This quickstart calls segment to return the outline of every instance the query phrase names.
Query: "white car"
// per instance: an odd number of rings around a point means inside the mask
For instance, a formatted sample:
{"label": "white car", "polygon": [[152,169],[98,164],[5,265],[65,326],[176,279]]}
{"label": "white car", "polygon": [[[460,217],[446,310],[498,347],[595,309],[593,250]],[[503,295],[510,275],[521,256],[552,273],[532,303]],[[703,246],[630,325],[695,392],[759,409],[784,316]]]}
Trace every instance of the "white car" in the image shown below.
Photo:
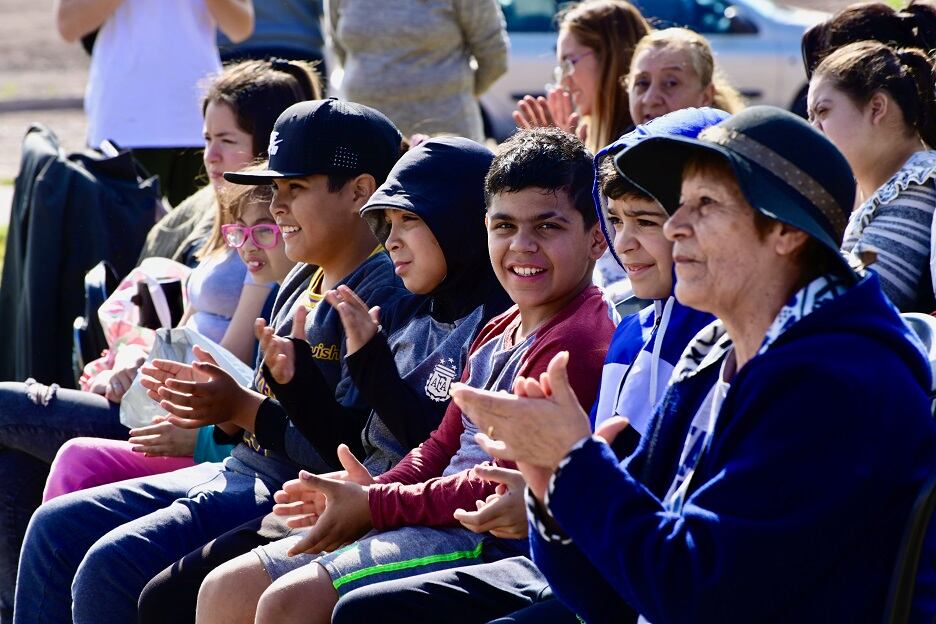
{"label": "white car", "polygon": [[[686,26],[706,36],[711,43],[716,57],[716,64],[750,104],[769,104],[789,109],[804,115],[807,83],[801,57],[801,36],[807,28],[827,18],[828,14],[811,10],[781,7],[768,0],[631,0],[656,27]],[[508,70],[480,100],[487,134],[501,141],[516,130],[511,116],[517,100],[527,94],[542,95],[556,65],[554,16],[561,3],[556,0],[500,0],[507,23],[511,46]]]}

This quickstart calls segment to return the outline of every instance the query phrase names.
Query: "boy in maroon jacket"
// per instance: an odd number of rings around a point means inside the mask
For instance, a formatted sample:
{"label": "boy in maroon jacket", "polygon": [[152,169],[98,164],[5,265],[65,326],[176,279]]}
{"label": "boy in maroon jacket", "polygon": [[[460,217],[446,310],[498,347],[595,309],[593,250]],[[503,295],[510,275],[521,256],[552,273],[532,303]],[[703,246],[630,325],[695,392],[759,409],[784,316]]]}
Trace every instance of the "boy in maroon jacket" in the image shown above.
{"label": "boy in maroon jacket", "polygon": [[[327,622],[340,595],[362,585],[526,553],[526,541],[505,540],[465,530],[452,516],[456,508],[470,509],[493,493],[496,486],[475,476],[473,467],[491,459],[473,439],[478,429],[451,403],[438,429],[391,470],[372,480],[348,453],[339,453],[348,471],[328,477],[303,473],[277,494],[276,514],[298,516],[289,520],[291,526],[313,528],[254,551],[273,582],[257,605],[257,621]],[[492,264],[499,281],[516,305],[487,325],[472,345],[462,382],[478,388],[509,391],[518,376],[538,378],[554,355],[563,350],[571,351],[569,378],[579,400],[587,411],[595,399],[605,354],[614,329],[607,306],[591,279],[594,262],[604,251],[605,241],[596,221],[591,195],[593,172],[591,156],[579,140],[554,128],[520,132],[501,146],[486,178],[488,243]],[[237,573],[226,574],[231,590],[225,599],[237,600]],[[210,605],[199,604],[199,613],[210,613]],[[244,613],[250,613],[255,605],[244,605]]]}

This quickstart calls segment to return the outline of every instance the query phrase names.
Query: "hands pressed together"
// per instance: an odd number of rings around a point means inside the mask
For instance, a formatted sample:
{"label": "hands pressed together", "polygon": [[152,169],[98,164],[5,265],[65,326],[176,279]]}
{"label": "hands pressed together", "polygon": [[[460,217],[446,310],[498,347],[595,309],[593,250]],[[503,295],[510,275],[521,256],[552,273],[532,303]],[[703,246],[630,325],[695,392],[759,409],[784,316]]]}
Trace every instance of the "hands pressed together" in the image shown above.
{"label": "hands pressed together", "polygon": [[[580,405],[567,377],[568,352],[561,352],[552,358],[545,372],[537,379],[517,377],[513,389],[514,394],[498,393],[475,389],[460,383],[452,385],[452,398],[459,407],[480,429],[476,439],[485,451],[496,458],[515,462],[533,493],[539,500],[543,500],[551,476],[558,465],[576,443],[591,434],[589,419]],[[606,421],[597,433],[607,440],[611,440],[628,425],[626,419],[617,418]]]}
{"label": "hands pressed together", "polygon": [[486,464],[482,464],[473,469],[476,475],[486,481],[497,484],[496,491],[483,501],[476,501],[476,511],[468,511],[459,508],[453,515],[465,528],[477,533],[489,532],[496,537],[508,539],[524,539],[528,533],[528,526],[523,493],[526,483],[520,471]]}
{"label": "hands pressed together", "polygon": [[566,132],[577,136],[584,141],[586,134],[586,125],[575,110],[571,96],[568,91],[560,87],[553,87],[547,91],[547,95],[536,97],[528,95],[518,102],[517,109],[513,113],[513,118],[518,127],[525,129],[554,126]]}
{"label": "hands pressed together", "polygon": [[252,432],[257,409],[265,397],[242,386],[230,375],[218,366],[210,354],[199,347],[193,346],[196,361],[190,364],[158,359],[143,366],[141,383],[147,390],[147,396],[158,403],[169,415],[167,419],[171,424],[184,429],[193,429],[212,424],[232,423]]}
{"label": "hands pressed together", "polygon": [[274,494],[276,504],[273,509],[274,515],[289,516],[287,525],[294,528],[312,527],[304,537],[290,549],[288,554],[292,556],[303,553],[331,552],[362,537],[372,528],[367,488],[376,481],[343,443],[338,448],[338,456],[344,470],[323,475],[315,475],[305,471],[300,472],[299,478],[286,482],[281,490]]}

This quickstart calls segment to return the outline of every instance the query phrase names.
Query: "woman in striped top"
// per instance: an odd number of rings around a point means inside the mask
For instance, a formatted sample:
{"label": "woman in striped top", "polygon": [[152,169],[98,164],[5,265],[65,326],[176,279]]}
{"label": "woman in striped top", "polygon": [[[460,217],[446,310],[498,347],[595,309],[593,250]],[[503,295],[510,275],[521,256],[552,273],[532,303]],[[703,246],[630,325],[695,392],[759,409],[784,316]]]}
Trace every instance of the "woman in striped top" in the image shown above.
{"label": "woman in striped top", "polygon": [[915,311],[930,312],[936,309],[930,266],[931,233],[936,196],[936,153],[929,146],[936,146],[936,103],[932,61],[922,50],[890,47],[878,42],[864,41],[846,45],[831,53],[818,65],[811,79],[808,100],[810,120],[841,150],[852,168],[857,184],[856,204],[845,232],[842,250],[878,274],[885,294],[903,312]]}

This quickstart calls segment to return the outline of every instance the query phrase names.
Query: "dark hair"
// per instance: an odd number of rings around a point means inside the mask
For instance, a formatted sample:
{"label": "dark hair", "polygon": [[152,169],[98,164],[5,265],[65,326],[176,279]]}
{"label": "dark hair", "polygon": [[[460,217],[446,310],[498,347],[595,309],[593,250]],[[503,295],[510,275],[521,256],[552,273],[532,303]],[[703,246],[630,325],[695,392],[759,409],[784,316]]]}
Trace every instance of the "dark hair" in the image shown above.
{"label": "dark hair", "polygon": [[581,213],[587,228],[598,221],[591,193],[594,177],[592,155],[578,138],[554,127],[545,127],[519,131],[499,146],[485,180],[485,193],[489,205],[494,195],[521,191],[530,188],[540,188],[555,193],[560,191],[568,193],[577,211]]}
{"label": "dark hair", "polygon": [[276,119],[288,107],[298,102],[322,98],[321,82],[313,63],[273,59],[269,60],[251,60],[229,65],[209,84],[202,102],[203,115],[210,102],[224,103],[232,109],[239,127],[253,136],[253,154],[264,159],[267,155],[268,141]]}
{"label": "dark hair", "polygon": [[843,9],[825,21],[815,25],[804,33],[801,45],[802,56],[808,78],[826,56],[840,48],[851,43],[867,40],[878,41],[894,47],[910,47],[931,50],[936,47],[936,7],[922,2],[911,1],[904,9],[898,10],[881,2],[854,4]]}
{"label": "dark hair", "polygon": [[602,194],[611,199],[619,199],[625,196],[635,197],[651,201],[655,201],[653,198],[631,183],[622,176],[614,164],[613,154],[609,154],[602,159],[598,169],[598,179]]}
{"label": "dark hair", "polygon": [[[737,192],[749,205],[753,214],[753,223],[759,239],[764,240],[768,234],[780,221],[767,216],[755,207],[751,206],[740,187],[736,175],[726,159],[709,151],[697,151],[688,158],[683,167],[683,179],[688,175],[707,175],[718,178],[735,185]],[[799,288],[817,277],[831,273],[842,274],[843,270],[840,262],[833,256],[834,252],[813,236],[809,236],[793,258],[800,271]]]}
{"label": "dark hair", "polygon": [[908,131],[917,133],[930,146],[936,145],[936,83],[932,61],[922,50],[906,48],[895,49],[876,41],[864,41],[850,44],[838,49],[823,60],[815,70],[815,74],[831,80],[835,88],[846,94],[856,105],[863,107],[877,91],[885,90],[901,108]]}

